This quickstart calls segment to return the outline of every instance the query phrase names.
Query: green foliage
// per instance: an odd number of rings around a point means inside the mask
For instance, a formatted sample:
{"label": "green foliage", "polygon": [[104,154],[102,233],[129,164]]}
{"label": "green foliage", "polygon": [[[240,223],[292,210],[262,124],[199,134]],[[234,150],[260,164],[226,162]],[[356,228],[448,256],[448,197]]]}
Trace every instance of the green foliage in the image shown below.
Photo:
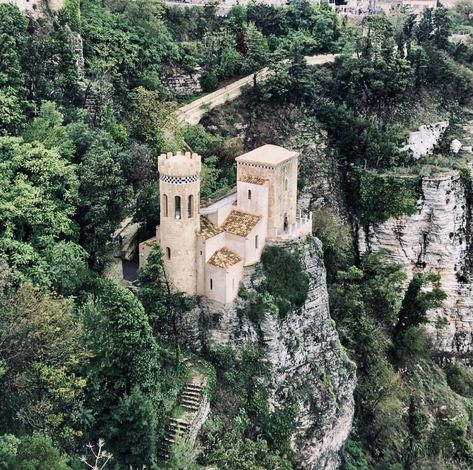
{"label": "green foliage", "polygon": [[[447,297],[440,285],[440,275],[434,273],[420,274],[419,273],[414,275],[413,279],[411,280],[403,300],[402,307],[399,313],[399,317],[395,332],[396,336],[403,331],[412,326],[417,326],[428,322],[427,311],[431,309],[440,307],[442,303]],[[425,287],[431,287],[428,289]]]}
{"label": "green foliage", "polygon": [[196,461],[200,450],[186,437],[179,437],[172,447],[170,456],[167,463],[167,468],[170,470],[198,470],[204,468],[196,463]]}
{"label": "green foliage", "polygon": [[81,0],[66,0],[63,9],[60,11],[59,16],[64,23],[69,25],[72,29],[76,31],[80,31],[81,23],[81,12],[80,8]]}
{"label": "green foliage", "polygon": [[[58,449],[50,438],[39,433],[35,433],[29,436],[22,437],[17,445],[15,458],[11,466],[7,465],[5,468],[9,470],[71,470],[68,464],[67,456]],[[4,440],[6,436],[2,436]]]}
{"label": "green foliage", "polygon": [[[73,221],[73,217],[78,196],[78,184],[75,166],[62,158],[56,149],[47,149],[37,142],[30,144],[24,142],[21,138],[3,137],[0,141],[0,171],[2,175],[0,182],[0,206],[2,213],[2,221],[0,225],[0,250],[9,260],[12,266],[20,272],[24,277],[47,287],[54,285],[62,290],[55,275],[56,266],[50,271],[49,264],[54,247],[54,243],[62,239],[70,240],[61,246],[78,255],[75,259],[83,259],[83,252],[75,243],[77,236],[77,228]],[[67,283],[73,279],[63,279]]]}
{"label": "green foliage", "polygon": [[465,397],[473,398],[473,372],[472,368],[464,365],[460,363],[456,363],[448,368],[447,373],[447,378],[449,386],[457,393]]}
{"label": "green foliage", "polygon": [[127,213],[131,192],[125,181],[121,163],[122,153],[120,147],[115,144],[105,132],[97,137],[84,157],[78,168],[79,182],[79,194],[80,200],[77,217],[81,230],[81,244],[92,257],[93,264],[100,269],[103,265],[110,248],[109,242],[111,233],[116,229],[119,223]]}
{"label": "green foliage", "polygon": [[360,208],[360,218],[363,225],[370,225],[384,222],[391,217],[398,218],[403,215],[412,215],[416,212],[417,192],[418,180],[404,179],[386,175],[381,175],[373,171],[361,171],[358,177],[359,191],[359,197],[358,204]]}
{"label": "green foliage", "polygon": [[136,201],[136,207],[134,217],[134,221],[142,224],[143,229],[148,236],[155,233],[156,226],[159,225],[160,219],[160,207],[159,184],[156,182],[150,182],[143,186],[138,193]]}
{"label": "green foliage", "polygon": [[82,342],[82,328],[72,317],[71,303],[67,300],[44,293],[28,284],[23,284],[18,291],[0,299],[0,340],[2,344],[0,355],[0,362],[5,365],[0,392],[0,424],[5,431],[29,433],[35,431],[46,432],[63,445],[70,449],[74,448],[77,438],[81,436],[81,429],[77,419],[83,409],[85,381],[79,374],[79,364],[87,365],[87,353]]}
{"label": "green foliage", "polygon": [[[275,246],[267,246],[263,252],[261,259],[264,278],[261,284],[257,289],[260,293],[267,293],[266,298],[263,296],[262,302],[274,304],[277,308],[277,314],[281,319],[292,310],[300,308],[304,305],[307,297],[309,286],[309,278],[304,269],[299,253],[295,252],[291,252],[283,248]],[[269,295],[273,299],[268,298]]]}
{"label": "green foliage", "polygon": [[25,129],[23,133],[23,138],[25,142],[36,142],[42,145],[48,149],[56,149],[62,157],[71,160],[75,152],[75,146],[73,141],[69,134],[68,128],[63,125],[64,121],[64,116],[57,110],[57,106],[52,102],[43,102],[39,114]]}
{"label": "green foliage", "polygon": [[211,464],[217,465],[220,470],[292,470],[292,466],[286,459],[271,452],[265,440],[258,439],[254,441],[244,437],[236,430],[226,434],[223,440],[214,452],[210,455],[209,462]]}
{"label": "green foliage", "polygon": [[368,470],[369,468],[367,460],[366,455],[360,443],[352,438],[349,438],[345,445],[343,457],[343,468],[346,470]]}
{"label": "green foliage", "polygon": [[[157,418],[162,412],[161,395],[161,370],[159,350],[147,317],[142,306],[135,296],[123,288],[109,281],[99,281],[96,297],[89,296],[80,312],[86,335],[86,341],[92,355],[88,372],[88,396],[97,420],[94,432],[99,436],[107,435],[112,453],[119,457],[122,465],[152,465],[154,458],[155,435],[162,431],[163,422]],[[131,434],[124,436],[122,430],[125,422]]]}

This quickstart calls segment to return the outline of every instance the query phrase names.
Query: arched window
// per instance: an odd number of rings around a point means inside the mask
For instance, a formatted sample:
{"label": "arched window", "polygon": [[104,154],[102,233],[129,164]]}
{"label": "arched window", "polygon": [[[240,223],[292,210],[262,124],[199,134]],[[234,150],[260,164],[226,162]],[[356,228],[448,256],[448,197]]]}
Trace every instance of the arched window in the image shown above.
{"label": "arched window", "polygon": [[163,196],[164,214],[165,217],[168,217],[168,197],[165,193]]}
{"label": "arched window", "polygon": [[179,196],[175,196],[175,219],[181,219],[181,197]]}
{"label": "arched window", "polygon": [[193,216],[193,205],[194,199],[193,195],[189,195],[188,200],[188,218],[192,218]]}
{"label": "arched window", "polygon": [[213,288],[213,280],[214,279],[210,278],[210,290],[214,289]]}
{"label": "arched window", "polygon": [[251,200],[252,196],[251,190],[248,190],[248,199]]}
{"label": "arched window", "polygon": [[171,251],[170,247],[166,247],[166,253],[167,259],[171,259]]}
{"label": "arched window", "polygon": [[256,235],[255,238],[255,249],[259,248],[258,247],[258,235]]}
{"label": "arched window", "polygon": [[287,192],[288,186],[288,180],[286,177],[285,182],[285,189]]}

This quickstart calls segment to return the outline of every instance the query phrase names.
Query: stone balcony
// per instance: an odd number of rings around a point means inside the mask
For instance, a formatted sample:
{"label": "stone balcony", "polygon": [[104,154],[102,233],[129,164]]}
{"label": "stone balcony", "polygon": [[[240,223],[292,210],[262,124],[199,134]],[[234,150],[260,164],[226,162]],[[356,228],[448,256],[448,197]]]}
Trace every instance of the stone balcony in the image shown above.
{"label": "stone balcony", "polygon": [[298,238],[305,237],[312,232],[312,212],[303,215],[300,213],[295,222],[291,224],[289,224],[285,230],[274,230],[273,233],[269,233],[268,236],[269,239],[280,240],[289,240]]}

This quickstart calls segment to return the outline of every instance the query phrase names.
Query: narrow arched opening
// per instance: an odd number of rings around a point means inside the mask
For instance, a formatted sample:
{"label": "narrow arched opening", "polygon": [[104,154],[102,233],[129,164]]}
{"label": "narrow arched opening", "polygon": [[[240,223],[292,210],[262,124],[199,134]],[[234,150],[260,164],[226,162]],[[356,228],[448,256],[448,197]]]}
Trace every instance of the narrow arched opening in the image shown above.
{"label": "narrow arched opening", "polygon": [[188,198],[188,218],[192,218],[193,216],[193,209],[194,199],[193,195],[189,195]]}
{"label": "narrow arched opening", "polygon": [[168,217],[168,197],[165,193],[163,196],[164,215],[166,217]]}
{"label": "narrow arched opening", "polygon": [[175,219],[181,219],[181,197],[179,196],[175,196]]}

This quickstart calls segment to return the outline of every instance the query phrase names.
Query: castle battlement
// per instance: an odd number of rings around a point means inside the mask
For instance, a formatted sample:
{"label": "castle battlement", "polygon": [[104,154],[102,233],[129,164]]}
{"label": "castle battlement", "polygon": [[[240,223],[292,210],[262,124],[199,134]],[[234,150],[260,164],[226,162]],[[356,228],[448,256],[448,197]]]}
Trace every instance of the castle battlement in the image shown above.
{"label": "castle battlement", "polygon": [[183,153],[179,152],[174,154],[170,152],[161,154],[158,158],[158,170],[161,175],[171,176],[172,177],[200,175],[201,167],[201,156],[196,153],[187,152]]}
{"label": "castle battlement", "polygon": [[156,232],[156,237],[140,244],[140,266],[144,265],[149,252],[154,243],[160,243],[163,249],[165,270],[174,288],[192,295],[202,295],[222,303],[230,303],[237,296],[244,267],[258,263],[267,240],[283,240],[306,237],[312,230],[312,215],[297,214],[297,195],[298,153],[273,145],[265,145],[236,158],[237,170],[236,190],[229,191],[211,202],[200,206],[200,182],[201,156],[191,152],[161,154],[158,159],[161,205],[161,222]]}

